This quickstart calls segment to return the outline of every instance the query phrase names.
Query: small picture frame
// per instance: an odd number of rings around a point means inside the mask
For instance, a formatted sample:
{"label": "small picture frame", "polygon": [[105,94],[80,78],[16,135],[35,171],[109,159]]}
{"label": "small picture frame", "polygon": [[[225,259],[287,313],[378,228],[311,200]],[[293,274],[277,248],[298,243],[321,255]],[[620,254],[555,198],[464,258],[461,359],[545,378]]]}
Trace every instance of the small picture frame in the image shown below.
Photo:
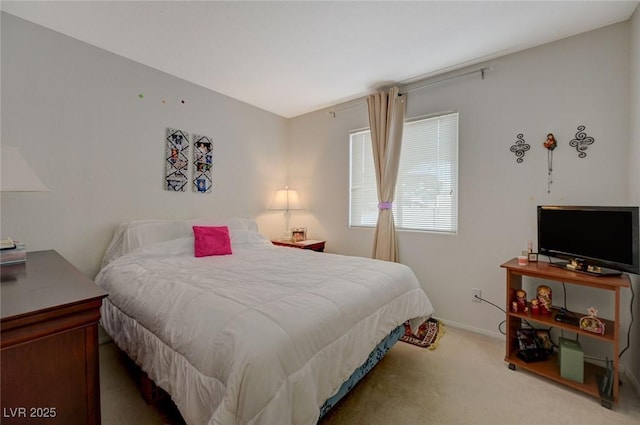
{"label": "small picture frame", "polygon": [[528,261],[531,262],[537,262],[538,260],[538,253],[535,253],[532,252],[528,253]]}
{"label": "small picture frame", "polygon": [[306,228],[302,227],[295,227],[291,229],[291,238],[293,242],[300,242],[306,240]]}
{"label": "small picture frame", "polygon": [[535,332],[537,340],[541,349],[542,347],[547,353],[551,354],[553,351],[553,344],[550,335],[550,331],[547,329],[536,329]]}

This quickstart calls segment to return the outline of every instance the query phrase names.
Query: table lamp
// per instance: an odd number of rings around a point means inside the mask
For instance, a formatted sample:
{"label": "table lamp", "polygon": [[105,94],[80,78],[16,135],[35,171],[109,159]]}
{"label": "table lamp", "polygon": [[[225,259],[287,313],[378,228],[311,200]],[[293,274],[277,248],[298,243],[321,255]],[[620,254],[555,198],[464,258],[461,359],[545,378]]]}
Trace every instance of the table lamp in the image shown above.
{"label": "table lamp", "polygon": [[[7,146],[0,146],[1,167],[0,172],[0,192],[40,192],[49,190],[38,178],[25,161],[17,147]],[[2,239],[2,248],[10,248],[15,247],[11,239]]]}
{"label": "table lamp", "polygon": [[269,209],[272,210],[285,210],[285,228],[284,239],[286,240],[290,239],[290,228],[289,230],[290,214],[290,210],[303,210],[304,208],[301,203],[298,194],[296,190],[289,189],[286,185],[285,189],[277,190]]}

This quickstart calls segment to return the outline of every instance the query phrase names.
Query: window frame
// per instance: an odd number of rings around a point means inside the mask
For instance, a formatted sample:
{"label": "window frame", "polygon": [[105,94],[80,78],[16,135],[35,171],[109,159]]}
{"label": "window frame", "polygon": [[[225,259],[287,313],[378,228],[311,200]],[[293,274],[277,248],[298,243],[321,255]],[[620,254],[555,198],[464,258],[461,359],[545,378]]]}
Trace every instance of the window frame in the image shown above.
{"label": "window frame", "polygon": [[[450,115],[456,115],[456,129],[455,152],[452,158],[455,158],[455,177],[450,181],[453,183],[452,194],[454,197],[454,214],[447,215],[453,220],[450,229],[440,229],[435,226],[429,226],[429,228],[405,227],[399,227],[396,222],[396,230],[409,232],[432,233],[446,235],[456,235],[459,230],[459,154],[460,128],[459,126],[460,114],[458,110],[450,110],[411,118],[404,121],[403,126],[420,121],[432,119]],[[352,222],[353,212],[353,196],[354,190],[353,179],[354,169],[353,165],[354,157],[353,159],[354,144],[353,137],[359,134],[371,132],[370,127],[366,127],[349,131],[349,207],[348,216],[349,228],[364,229],[375,228],[377,220],[377,208],[376,213],[375,220],[372,225],[359,223],[355,224]],[[397,210],[398,206],[397,202],[398,186],[401,180],[399,175],[396,184],[396,199],[394,199],[394,218],[398,217]],[[406,126],[403,129],[403,150],[405,145],[404,141]],[[374,176],[374,186],[376,185]],[[400,173],[402,169],[397,170]]]}

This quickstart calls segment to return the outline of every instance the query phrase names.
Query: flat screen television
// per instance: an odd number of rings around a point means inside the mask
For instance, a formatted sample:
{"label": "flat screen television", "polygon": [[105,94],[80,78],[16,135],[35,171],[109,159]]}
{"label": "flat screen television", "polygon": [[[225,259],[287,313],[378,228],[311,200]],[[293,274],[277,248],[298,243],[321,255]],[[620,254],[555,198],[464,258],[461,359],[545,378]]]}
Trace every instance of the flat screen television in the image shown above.
{"label": "flat screen television", "polygon": [[567,262],[553,263],[574,270],[597,275],[610,275],[625,272],[640,274],[639,225],[639,207],[589,206],[537,206],[538,250],[540,254],[567,260]]}

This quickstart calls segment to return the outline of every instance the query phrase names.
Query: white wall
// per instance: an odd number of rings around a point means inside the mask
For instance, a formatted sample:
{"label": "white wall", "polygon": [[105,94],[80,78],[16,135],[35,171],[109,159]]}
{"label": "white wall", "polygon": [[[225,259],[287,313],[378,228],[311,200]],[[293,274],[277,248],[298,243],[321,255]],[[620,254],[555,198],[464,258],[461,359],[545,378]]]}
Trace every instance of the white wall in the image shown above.
{"label": "white wall", "polygon": [[[280,235],[282,215],[264,211],[274,191],[287,183],[299,190],[307,211],[292,212],[291,226],[308,226],[309,238],[327,238],[327,251],[369,257],[373,231],[348,228],[348,131],[369,126],[365,102],[336,113],[335,119],[325,110],[287,120],[2,13],[1,31],[2,89],[2,144],[17,146],[51,191],[47,193],[1,193],[1,234],[23,239],[31,250],[55,249],[92,277],[116,224],[130,219],[241,215],[258,217],[262,230],[270,236]],[[413,269],[436,306],[436,314],[448,322],[493,335],[504,314],[487,304],[471,303],[471,288],[481,288],[484,297],[500,305],[504,304],[505,274],[499,265],[525,248],[529,240],[535,241],[535,205],[552,203],[609,204],[640,204],[640,80],[640,21],[637,10],[632,23],[623,23],[496,60],[485,80],[470,76],[409,93],[408,118],[453,109],[460,111],[460,230],[458,236],[399,232],[400,258]],[[165,127],[178,128],[214,137],[214,194],[172,193],[162,190]],[[554,184],[547,195],[547,155],[541,145],[547,132],[553,132],[561,145],[554,151]],[[596,140],[582,160],[568,144],[581,123]],[[636,378],[640,375],[638,334],[636,325],[632,347],[622,360]],[[582,310],[594,303],[589,292],[569,289],[569,309]],[[521,132],[532,148],[519,165],[509,148]],[[623,330],[629,325],[628,290],[623,293]],[[603,316],[610,316],[610,307],[597,305]],[[562,288],[553,288],[558,301]]]}
{"label": "white wall", "polygon": [[[629,201],[635,205],[640,205],[640,88],[640,7],[638,7],[632,17],[630,25],[631,41],[631,59],[630,74],[631,78],[630,124],[629,185]],[[629,365],[630,373],[635,379],[635,386],[640,393],[640,276],[632,276],[636,296],[634,306],[634,313],[635,319],[632,331],[631,348],[626,354],[626,361]]]}
{"label": "white wall", "polygon": [[[529,240],[536,242],[536,205],[541,204],[626,204],[628,200],[629,156],[629,23],[623,23],[501,58],[493,62],[495,69],[486,73],[484,81],[477,75],[454,80],[409,92],[406,111],[409,118],[450,110],[458,110],[460,115],[459,156],[459,233],[454,236],[400,231],[398,235],[401,261],[413,269],[434,304],[437,316],[449,322],[484,333],[496,335],[504,314],[488,304],[471,302],[471,288],[481,288],[483,297],[499,305],[505,304],[505,271],[498,266],[525,249]],[[298,217],[298,224],[308,224],[310,232],[327,239],[327,251],[369,257],[373,234],[371,230],[348,228],[349,194],[349,130],[368,127],[366,102],[362,101],[331,116],[327,109],[291,119],[289,151],[291,156],[290,180],[310,202],[310,211]],[[579,288],[568,287],[568,308],[584,313],[594,304],[604,317],[611,317],[612,305]],[[569,144],[579,125],[585,125],[587,133],[596,139],[583,160]],[[548,131],[554,133],[560,145],[553,153],[553,185],[547,194],[547,152],[542,145]],[[520,132],[531,146],[520,165],[509,149]],[[629,291],[623,291],[623,330],[629,325]],[[562,286],[551,284],[558,304],[562,299]]]}
{"label": "white wall", "polygon": [[[286,183],[284,146],[287,135],[287,121],[280,117],[6,14],[2,13],[1,33],[2,87],[2,145],[18,146],[24,157],[51,191],[46,193],[1,193],[1,230],[3,237],[11,236],[26,243],[29,250],[55,249],[88,275],[93,276],[98,270],[99,262],[115,227],[120,222],[135,219],[241,215],[255,217],[264,213],[273,193]],[[214,143],[213,194],[168,192],[163,189],[165,142],[167,126],[212,137]],[[282,217],[265,214],[265,226],[271,221],[280,223]]]}

